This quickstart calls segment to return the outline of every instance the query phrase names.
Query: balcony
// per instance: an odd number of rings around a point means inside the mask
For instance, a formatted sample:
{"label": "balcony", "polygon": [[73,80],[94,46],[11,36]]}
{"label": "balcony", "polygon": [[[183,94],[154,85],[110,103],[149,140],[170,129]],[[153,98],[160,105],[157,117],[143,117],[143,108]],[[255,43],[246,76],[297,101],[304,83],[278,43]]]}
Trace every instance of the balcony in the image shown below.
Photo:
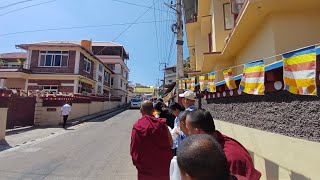
{"label": "balcony", "polygon": [[198,0],[183,0],[184,11],[185,23],[190,23],[197,22],[198,12]]}
{"label": "balcony", "polygon": [[31,72],[31,70],[27,69],[24,68],[19,65],[20,66],[13,66],[4,65],[0,66],[0,72],[20,72],[30,74]]}

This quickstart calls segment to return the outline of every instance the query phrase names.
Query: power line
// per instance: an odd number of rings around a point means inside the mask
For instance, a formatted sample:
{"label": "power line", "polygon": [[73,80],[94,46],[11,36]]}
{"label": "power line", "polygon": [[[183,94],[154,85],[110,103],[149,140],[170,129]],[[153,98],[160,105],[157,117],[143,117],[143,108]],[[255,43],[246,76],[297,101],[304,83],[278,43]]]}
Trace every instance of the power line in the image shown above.
{"label": "power line", "polygon": [[[157,1],[151,6],[143,13],[134,21],[131,23],[130,24],[127,28],[122,31],[117,37],[112,40],[113,43],[115,40],[116,40],[122,35],[134,24],[146,14],[159,0]],[[105,47],[101,49],[97,54],[98,54],[103,51],[106,47]]]}
{"label": "power line", "polygon": [[[57,28],[44,29],[34,30],[24,31],[9,33],[4,34],[0,34],[0,38],[2,36],[6,36],[18,34],[31,33],[36,32],[53,31],[61,30],[78,29],[91,28],[102,27],[115,26],[119,26],[131,24],[133,23],[119,23],[117,24],[110,24],[100,25],[84,26],[67,27]],[[144,22],[137,22],[132,24],[147,24],[156,22],[154,21],[146,21]],[[170,20],[165,20],[168,21]]]}
{"label": "power line", "polygon": [[[156,9],[154,5],[153,11],[154,9],[154,13],[152,14],[154,14],[154,18],[155,22],[154,25],[156,33],[155,32],[156,36],[156,42],[157,52],[158,60],[160,63],[160,52],[159,45],[158,30],[156,20],[157,20],[156,17],[156,13],[155,9]],[[155,3],[155,0],[153,0],[153,3]]]}
{"label": "power line", "polygon": [[22,1],[10,4],[0,7],[0,9],[2,9],[16,5],[21,4],[27,2],[34,1],[36,0],[25,0],[23,1]]}
{"label": "power line", "polygon": [[[140,7],[149,8],[149,6],[141,5],[142,4],[137,4],[129,2],[118,0],[113,0],[113,1],[122,3],[131,5]],[[171,11],[164,10],[156,8],[153,9],[160,11],[171,12]]]}
{"label": "power line", "polygon": [[3,15],[9,14],[13,12],[14,12],[25,9],[32,7],[37,6],[44,4],[50,3],[55,1],[57,0],[53,0],[45,2],[32,5],[21,8],[14,10],[1,14],[0,15],[1,16],[5,16]]}

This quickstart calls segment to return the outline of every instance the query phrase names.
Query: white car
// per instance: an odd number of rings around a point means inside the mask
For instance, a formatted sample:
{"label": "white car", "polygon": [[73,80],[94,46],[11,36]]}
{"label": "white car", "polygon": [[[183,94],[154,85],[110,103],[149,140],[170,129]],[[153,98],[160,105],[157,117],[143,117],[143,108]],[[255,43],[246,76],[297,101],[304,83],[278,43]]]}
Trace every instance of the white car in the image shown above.
{"label": "white car", "polygon": [[131,99],[130,108],[140,108],[141,106],[141,99],[135,98],[133,99]]}

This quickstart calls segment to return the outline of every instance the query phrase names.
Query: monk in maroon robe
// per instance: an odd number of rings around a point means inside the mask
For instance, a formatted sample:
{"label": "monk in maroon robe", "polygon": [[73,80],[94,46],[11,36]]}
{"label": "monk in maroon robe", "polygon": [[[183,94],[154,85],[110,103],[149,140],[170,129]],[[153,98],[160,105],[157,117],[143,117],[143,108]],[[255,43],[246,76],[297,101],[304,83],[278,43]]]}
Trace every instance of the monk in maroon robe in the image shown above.
{"label": "monk in maroon robe", "polygon": [[188,113],[186,120],[186,126],[188,130],[188,135],[197,134],[207,134],[211,135],[218,141],[222,148],[225,154],[230,167],[230,171],[233,175],[237,175],[242,176],[250,180],[259,180],[261,176],[261,173],[255,169],[253,161],[249,153],[244,146],[243,146],[237,141],[220,133],[220,132],[215,129],[214,121],[210,113],[210,112],[202,110],[196,110]]}
{"label": "monk in maroon robe", "polygon": [[138,171],[138,180],[169,180],[169,172],[170,162],[172,158],[172,154],[171,150],[172,144],[172,138],[164,119],[155,118],[153,115],[153,105],[151,101],[144,101],[141,106],[140,110],[142,114],[142,118],[137,121],[134,125],[132,131],[130,151],[132,158],[133,163],[136,167]]}

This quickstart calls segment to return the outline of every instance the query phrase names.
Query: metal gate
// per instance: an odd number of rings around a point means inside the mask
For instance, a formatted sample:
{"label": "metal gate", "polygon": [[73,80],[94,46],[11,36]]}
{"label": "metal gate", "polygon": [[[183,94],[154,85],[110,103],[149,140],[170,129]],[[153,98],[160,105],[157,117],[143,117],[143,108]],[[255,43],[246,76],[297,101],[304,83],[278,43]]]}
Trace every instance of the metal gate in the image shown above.
{"label": "metal gate", "polygon": [[9,97],[8,100],[8,109],[7,120],[7,124],[6,128],[8,129],[12,129],[17,127],[21,127],[30,126],[34,124],[34,117],[35,111],[36,97]]}

